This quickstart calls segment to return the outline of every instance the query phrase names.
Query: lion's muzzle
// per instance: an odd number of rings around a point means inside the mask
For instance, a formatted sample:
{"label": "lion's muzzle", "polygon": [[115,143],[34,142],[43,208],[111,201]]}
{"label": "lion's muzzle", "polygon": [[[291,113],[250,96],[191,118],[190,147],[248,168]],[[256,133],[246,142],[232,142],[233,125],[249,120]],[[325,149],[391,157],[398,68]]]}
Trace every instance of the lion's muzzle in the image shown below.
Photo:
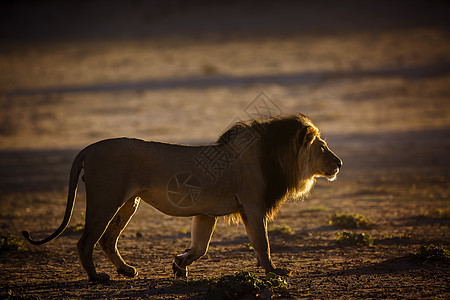
{"label": "lion's muzzle", "polygon": [[336,161],[336,167],[330,172],[326,174],[327,179],[330,181],[334,181],[336,178],[343,164],[342,160],[341,160],[336,156],[335,155]]}

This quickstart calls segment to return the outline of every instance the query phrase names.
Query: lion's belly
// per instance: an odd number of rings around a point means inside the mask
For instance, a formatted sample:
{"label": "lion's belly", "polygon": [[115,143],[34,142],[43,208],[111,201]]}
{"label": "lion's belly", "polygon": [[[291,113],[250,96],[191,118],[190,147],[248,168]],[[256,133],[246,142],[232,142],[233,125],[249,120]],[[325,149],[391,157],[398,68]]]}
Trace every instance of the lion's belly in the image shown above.
{"label": "lion's belly", "polygon": [[192,216],[200,214],[204,214],[212,216],[220,216],[227,215],[231,213],[237,212],[239,207],[237,199],[231,195],[220,195],[220,196],[200,190],[196,190],[193,188],[192,190],[186,189],[188,190],[180,189],[179,191],[173,190],[162,191],[152,190],[146,190],[138,193],[138,197],[162,212],[169,215],[178,216]]}

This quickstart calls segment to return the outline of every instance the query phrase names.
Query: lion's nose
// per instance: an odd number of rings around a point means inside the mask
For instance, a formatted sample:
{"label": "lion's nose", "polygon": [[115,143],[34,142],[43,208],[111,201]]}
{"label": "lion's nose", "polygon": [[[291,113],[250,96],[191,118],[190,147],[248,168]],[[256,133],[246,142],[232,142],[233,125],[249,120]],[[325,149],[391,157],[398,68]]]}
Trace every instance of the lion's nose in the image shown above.
{"label": "lion's nose", "polygon": [[338,160],[337,165],[339,169],[341,168],[343,164],[342,160]]}

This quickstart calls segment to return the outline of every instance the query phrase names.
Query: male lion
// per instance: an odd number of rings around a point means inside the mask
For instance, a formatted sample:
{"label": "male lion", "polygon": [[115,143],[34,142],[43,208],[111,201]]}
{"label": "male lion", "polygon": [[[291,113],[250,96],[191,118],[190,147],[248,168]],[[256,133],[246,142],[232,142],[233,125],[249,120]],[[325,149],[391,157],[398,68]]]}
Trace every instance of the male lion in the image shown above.
{"label": "male lion", "polygon": [[191,235],[191,248],[175,257],[173,269],[176,276],[187,276],[187,267],[206,253],[218,217],[230,215],[240,218],[244,223],[249,238],[254,248],[258,262],[266,271],[284,275],[288,274],[288,270],[275,267],[271,259],[267,231],[267,223],[274,215],[285,199],[306,196],[317,177],[322,176],[334,180],[342,164],[341,160],[331,151],[319,136],[319,131],[305,115],[296,114],[290,116],[236,123],[224,133],[215,144],[204,146],[191,146],[153,142],[124,138],[103,140],[86,147],[76,157],[71,168],[67,205],[63,222],[53,234],[40,241],[32,240],[28,231],[22,233],[31,244],[39,245],[53,240],[63,232],[69,223],[74,205],[79,175],[83,168],[87,197],[86,220],[84,232],[78,243],[78,249],[82,264],[90,280],[101,281],[110,279],[107,274],[96,272],[92,258],[94,246],[98,242],[119,273],[128,276],[137,276],[137,270],[124,262],[117,248],[118,238],[135,212],[141,199],[164,213],[175,216],[193,216]]}

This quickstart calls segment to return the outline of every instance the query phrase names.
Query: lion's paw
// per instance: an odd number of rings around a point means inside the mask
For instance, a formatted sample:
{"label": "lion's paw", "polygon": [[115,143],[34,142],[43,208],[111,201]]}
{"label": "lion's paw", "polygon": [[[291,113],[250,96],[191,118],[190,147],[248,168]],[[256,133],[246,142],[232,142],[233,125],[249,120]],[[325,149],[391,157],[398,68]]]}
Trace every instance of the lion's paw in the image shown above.
{"label": "lion's paw", "polygon": [[117,272],[122,275],[129,277],[136,277],[138,275],[138,271],[134,267],[128,266],[129,267],[117,269]]}
{"label": "lion's paw", "polygon": [[188,274],[188,270],[187,267],[182,268],[182,267],[179,266],[180,262],[180,258],[176,257],[173,262],[172,267],[174,274],[175,280],[177,277],[182,278],[187,278]]}

